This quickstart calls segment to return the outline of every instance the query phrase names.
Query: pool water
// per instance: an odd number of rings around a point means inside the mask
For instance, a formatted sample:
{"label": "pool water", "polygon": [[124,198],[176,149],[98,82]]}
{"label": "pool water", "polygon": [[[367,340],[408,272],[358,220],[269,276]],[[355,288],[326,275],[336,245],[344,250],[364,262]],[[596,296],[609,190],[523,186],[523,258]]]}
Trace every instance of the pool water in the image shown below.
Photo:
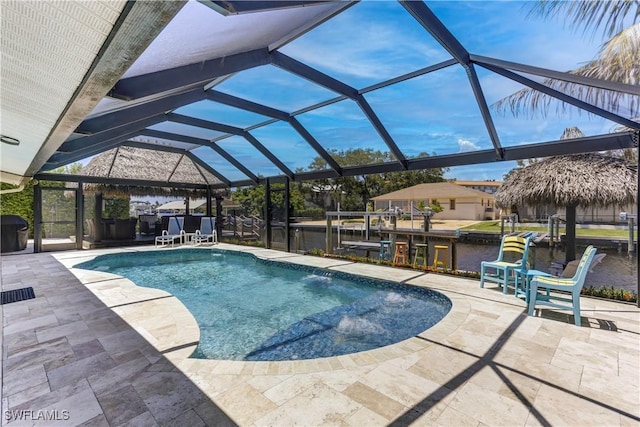
{"label": "pool water", "polygon": [[213,249],[182,249],[174,250],[103,255],[74,267],[103,271],[126,277],[138,285],[165,290],[180,299],[197,320],[201,334],[200,343],[192,357],[212,359],[241,360],[291,360],[333,356],[367,350],[391,344],[417,335],[440,321],[451,309],[451,301],[440,293],[427,289],[291,264],[260,260],[249,254]]}

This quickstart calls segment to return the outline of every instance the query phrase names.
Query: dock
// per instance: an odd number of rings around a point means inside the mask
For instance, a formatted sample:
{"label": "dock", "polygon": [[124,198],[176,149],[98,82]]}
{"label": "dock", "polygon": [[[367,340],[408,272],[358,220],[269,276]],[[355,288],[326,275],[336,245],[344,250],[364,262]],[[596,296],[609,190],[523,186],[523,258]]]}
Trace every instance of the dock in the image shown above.
{"label": "dock", "polygon": [[365,251],[365,257],[369,257],[371,251],[376,252],[380,252],[380,243],[375,241],[360,241],[342,240],[340,243],[340,247],[335,249],[340,249],[340,248],[348,250],[361,250]]}

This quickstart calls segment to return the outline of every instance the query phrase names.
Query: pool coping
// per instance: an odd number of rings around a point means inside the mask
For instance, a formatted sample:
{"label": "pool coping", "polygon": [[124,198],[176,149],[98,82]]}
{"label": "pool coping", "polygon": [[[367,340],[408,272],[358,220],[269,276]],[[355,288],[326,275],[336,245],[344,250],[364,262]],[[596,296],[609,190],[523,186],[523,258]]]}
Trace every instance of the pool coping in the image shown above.
{"label": "pool coping", "polygon": [[[419,279],[427,275],[433,277],[434,273],[403,271],[390,267],[357,263],[343,260],[296,254],[261,248],[220,243],[215,245],[168,247],[127,247],[93,251],[89,254],[80,252],[51,254],[61,263],[88,289],[108,307],[142,336],[157,350],[184,372],[206,370],[243,374],[276,375],[330,371],[369,365],[403,357],[420,351],[449,335],[462,325],[470,312],[470,303],[461,295],[421,283]],[[126,278],[111,273],[80,269],[73,266],[93,259],[101,255],[128,252],[147,252],[194,249],[206,250],[218,249],[251,254],[259,259],[300,265],[347,273],[378,280],[427,288],[444,294],[451,302],[451,309],[438,323],[413,337],[386,346],[364,351],[337,356],[309,359],[281,361],[247,361],[189,358],[197,347],[200,337],[200,330],[194,317],[178,298],[162,290],[138,286]]]}

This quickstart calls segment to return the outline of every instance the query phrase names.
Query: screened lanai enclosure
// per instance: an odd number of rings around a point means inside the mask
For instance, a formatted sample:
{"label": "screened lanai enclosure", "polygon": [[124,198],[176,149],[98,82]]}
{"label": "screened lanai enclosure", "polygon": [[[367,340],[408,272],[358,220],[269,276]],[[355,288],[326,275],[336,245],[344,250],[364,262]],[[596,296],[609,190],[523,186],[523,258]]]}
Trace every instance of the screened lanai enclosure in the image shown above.
{"label": "screened lanai enclosure", "polygon": [[[19,184],[31,178],[108,185],[191,188],[202,191],[442,167],[473,174],[475,165],[487,165],[507,172],[518,159],[638,147],[640,91],[637,83],[588,77],[567,71],[593,59],[588,38],[557,23],[557,33],[528,16],[525,2],[324,1],[196,1],[134,2],[112,0],[101,2],[2,2],[2,181]],[[199,179],[159,179],[151,173],[156,156],[114,175],[110,169],[101,176],[61,174],[55,169],[78,162],[86,164],[96,155],[119,148],[161,151],[187,160],[198,168]],[[523,89],[543,95],[550,108],[538,113],[519,106],[499,108],[500,100]],[[366,163],[342,154],[356,148],[383,154],[375,163]],[[558,141],[557,136],[578,121],[585,136]],[[547,82],[550,78],[585,90],[562,91]]]}

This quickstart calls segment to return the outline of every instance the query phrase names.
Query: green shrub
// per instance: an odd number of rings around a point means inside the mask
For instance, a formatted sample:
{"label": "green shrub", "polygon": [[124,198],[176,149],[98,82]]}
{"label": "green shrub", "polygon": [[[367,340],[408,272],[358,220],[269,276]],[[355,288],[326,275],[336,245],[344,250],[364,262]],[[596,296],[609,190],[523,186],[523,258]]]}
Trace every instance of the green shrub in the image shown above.
{"label": "green shrub", "polygon": [[[33,181],[30,181],[21,192],[9,193],[0,195],[0,215],[18,215],[27,221],[29,225],[29,238],[33,238],[34,225],[33,221],[34,217],[33,210],[33,196],[34,192],[33,187]],[[17,188],[17,186],[5,183],[0,183],[0,188],[4,190]]]}
{"label": "green shrub", "polygon": [[[377,258],[369,258],[353,255],[355,254],[325,254],[323,250],[319,249],[313,249],[308,252],[309,255],[321,256],[348,260],[354,262],[359,262],[403,268],[412,268],[422,271],[431,272],[475,279],[480,279],[480,272],[471,271],[444,269],[439,268],[435,269],[430,266],[418,266],[415,268],[410,264],[394,263],[388,260],[381,260]],[[638,294],[624,289],[617,289],[612,286],[608,287],[602,286],[598,288],[592,286],[582,289],[582,295],[587,296],[591,296],[633,303],[638,301]]]}
{"label": "green shrub", "polygon": [[313,219],[324,219],[325,217],[325,211],[321,208],[306,208],[304,209],[296,209],[295,212],[295,216],[300,217],[309,217]]}
{"label": "green shrub", "polygon": [[342,224],[354,224],[352,223],[360,224],[364,224],[364,219],[347,219],[342,221]]}
{"label": "green shrub", "polygon": [[638,295],[636,293],[623,289],[617,289],[612,286],[609,287],[601,286],[598,289],[593,286],[589,286],[591,287],[583,288],[581,294],[587,296],[591,296],[622,301],[629,302],[637,302]]}
{"label": "green shrub", "polygon": [[129,219],[129,205],[130,197],[128,196],[126,197],[121,197],[105,198],[104,203],[103,218]]}

